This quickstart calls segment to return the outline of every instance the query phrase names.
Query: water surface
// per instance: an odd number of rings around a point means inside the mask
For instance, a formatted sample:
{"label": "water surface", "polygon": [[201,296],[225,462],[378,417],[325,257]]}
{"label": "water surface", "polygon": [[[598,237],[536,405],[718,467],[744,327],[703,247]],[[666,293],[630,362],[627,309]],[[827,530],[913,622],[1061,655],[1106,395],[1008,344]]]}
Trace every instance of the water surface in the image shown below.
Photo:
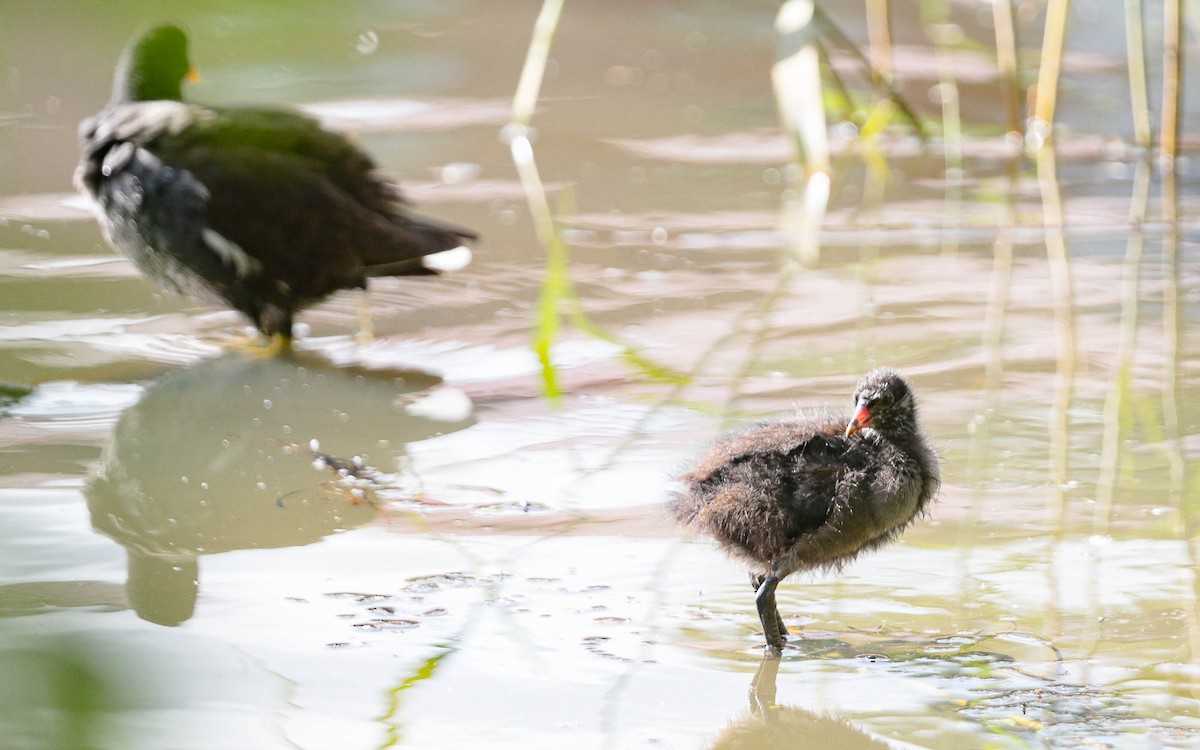
{"label": "water surface", "polygon": [[[962,178],[946,170],[942,148],[899,135],[882,142],[883,173],[836,129],[835,188],[817,264],[800,268],[784,254],[791,151],[779,128],[768,72],[775,58],[774,3],[567,4],[535,121],[534,153],[571,251],[569,271],[580,307],[611,341],[565,322],[553,350],[563,399],[548,401],[531,339],[546,261],[506,144],[500,139],[537,5],[463,2],[258,7],[226,2],[102,5],[11,3],[0,11],[0,382],[16,387],[0,401],[0,715],[7,747],[675,747],[1192,747],[1200,744],[1195,478],[1189,461],[1197,448],[1197,189],[1191,161],[1179,164],[1179,224],[1167,223],[1157,178],[1145,198],[1143,223],[1129,120],[1120,26],[1081,4],[1072,19],[1056,180],[1022,158],[1011,181],[992,69],[984,51],[955,58],[967,134]],[[71,185],[77,121],[106,102],[112,62],[134,28],[164,18],[186,24],[203,81],[188,91],[199,102],[300,104],[358,137],[426,212],[480,231],[474,266],[444,279],[381,280],[371,291],[375,341],[355,343],[360,296],[346,292],[300,316],[306,330],[295,359],[265,360],[235,346],[245,324],[235,314],[161,292],[109,249]],[[942,454],[944,483],[934,511],[895,544],[834,575],[797,576],[779,588],[780,607],[797,638],[778,665],[760,663],[761,638],[745,574],[702,539],[682,539],[661,511],[676,473],[722,429],[806,405],[846,406],[855,380],[876,363],[902,369],[920,396],[922,423]],[[900,89],[935,122],[936,56],[915,16],[895,18]],[[1057,235],[1044,229],[1048,184],[1062,201],[1067,262],[1051,263]],[[981,19],[955,11],[966,35],[991,49]],[[865,22],[845,8],[841,22],[859,39]],[[1037,14],[1023,19],[1025,39],[1041,38]]]}

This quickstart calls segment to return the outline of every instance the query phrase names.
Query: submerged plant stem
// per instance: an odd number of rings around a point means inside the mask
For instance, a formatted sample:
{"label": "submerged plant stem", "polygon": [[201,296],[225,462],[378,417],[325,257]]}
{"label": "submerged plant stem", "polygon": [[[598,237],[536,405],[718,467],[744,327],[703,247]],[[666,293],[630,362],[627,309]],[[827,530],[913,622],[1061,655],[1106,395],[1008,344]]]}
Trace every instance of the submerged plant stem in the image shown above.
{"label": "submerged plant stem", "polygon": [[1070,415],[1077,358],[1077,343],[1070,261],[1065,232],[1061,187],[1057,180],[1056,153],[1051,143],[1037,150],[1037,173],[1041,193],[1046,246],[1055,323],[1058,334],[1058,354],[1050,428],[1051,449],[1050,464],[1057,503],[1056,536],[1064,533],[1066,527],[1067,501],[1066,487],[1070,468]]}
{"label": "submerged plant stem", "polygon": [[546,253],[546,267],[537,308],[537,318],[533,339],[533,347],[541,366],[544,393],[552,399],[560,398],[562,394],[552,359],[551,349],[561,326],[558,312],[562,301],[569,293],[570,287],[567,250],[555,225],[549,202],[534,159],[532,145],[525,134],[512,136],[510,145],[514,163],[533,218],[537,237]]}

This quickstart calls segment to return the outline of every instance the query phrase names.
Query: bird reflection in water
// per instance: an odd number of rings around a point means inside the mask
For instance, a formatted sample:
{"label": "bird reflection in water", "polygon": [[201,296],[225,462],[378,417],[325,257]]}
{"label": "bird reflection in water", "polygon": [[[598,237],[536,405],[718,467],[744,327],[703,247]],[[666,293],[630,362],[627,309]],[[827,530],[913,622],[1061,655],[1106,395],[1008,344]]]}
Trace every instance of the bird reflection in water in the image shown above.
{"label": "bird reflection in water", "polygon": [[776,685],[780,661],[767,655],[761,662],[755,674],[749,690],[749,711],[744,717],[731,721],[729,725],[711,745],[714,750],[764,750],[768,748],[835,748],[839,750],[893,750],[900,745],[875,737],[845,721],[829,715],[776,703],[777,690]]}
{"label": "bird reflection in water", "polygon": [[199,585],[199,556],[234,550],[299,546],[371,521],[377,513],[369,503],[356,503],[330,485],[328,470],[314,470],[312,452],[296,449],[316,439],[327,456],[360,456],[379,467],[402,463],[408,443],[463,429],[473,422],[468,408],[443,420],[408,413],[404,396],[415,398],[441,381],[425,373],[344,369],[317,358],[264,359],[232,353],[165,376],[121,417],[86,492],[93,527],[125,547],[129,557],[126,589],[130,603],[142,619],[173,627],[193,616]]}

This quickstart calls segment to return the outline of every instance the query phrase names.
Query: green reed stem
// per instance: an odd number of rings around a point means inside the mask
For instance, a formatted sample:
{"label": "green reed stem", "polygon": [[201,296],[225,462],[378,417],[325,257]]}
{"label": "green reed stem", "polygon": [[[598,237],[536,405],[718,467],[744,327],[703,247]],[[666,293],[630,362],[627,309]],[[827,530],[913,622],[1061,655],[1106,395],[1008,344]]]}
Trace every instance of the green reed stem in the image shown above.
{"label": "green reed stem", "polygon": [[1152,146],[1152,131],[1145,52],[1144,27],[1144,9],[1142,0],[1125,0],[1125,7],[1127,67],[1128,71],[1135,144],[1148,151]]}
{"label": "green reed stem", "polygon": [[[812,14],[812,23],[815,27],[815,31],[830,39],[836,47],[848,52],[869,72],[871,83],[878,93],[891,101],[895,106],[913,126],[918,137],[924,143],[928,138],[920,120],[904,98],[896,89],[891,77],[876,69],[861,50],[819,6],[815,5]],[[796,2],[801,0],[787,0],[783,5]],[[784,9],[781,5],[781,16]]]}

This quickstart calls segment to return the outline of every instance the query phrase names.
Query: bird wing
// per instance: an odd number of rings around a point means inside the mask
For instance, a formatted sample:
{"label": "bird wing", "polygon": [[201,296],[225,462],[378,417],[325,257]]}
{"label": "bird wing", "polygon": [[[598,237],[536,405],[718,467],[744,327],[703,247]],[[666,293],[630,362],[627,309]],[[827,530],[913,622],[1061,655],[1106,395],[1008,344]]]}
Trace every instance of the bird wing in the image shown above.
{"label": "bird wing", "polygon": [[[191,186],[185,222],[175,222],[172,243],[149,243],[161,249],[186,255],[182,262],[196,266],[199,254],[213,252],[220,258],[250,259],[234,268],[242,278],[249,271],[262,270],[265,277],[284,280],[303,296],[319,296],[338,288],[363,285],[369,268],[372,274],[429,273],[413,259],[457,246],[471,233],[452,229],[433,231],[424,222],[408,220],[398,196],[388,184],[376,178],[370,158],[342,136],[323,131],[315,120],[299,113],[270,109],[217,110],[169,101],[132,103],[107,110],[81,126],[85,154],[77,177],[79,184],[99,199],[103,180],[116,180],[120,168],[137,169],[136,182],[166,185],[168,176]],[[154,201],[142,201],[136,221],[154,224],[156,215],[166,224],[179,211],[181,194],[160,192]],[[126,154],[132,149],[146,158],[113,160],[112,154]],[[184,229],[191,231],[194,241],[180,241]]]}
{"label": "bird wing", "polygon": [[369,211],[389,220],[405,219],[404,200],[395,186],[379,178],[374,160],[344,136],[324,130],[316,119],[295,111],[275,108],[210,108],[173,101],[161,100],[125,104],[110,108],[81,124],[80,132],[86,159],[127,140],[149,148],[162,157],[164,147],[179,152],[194,150],[202,152],[229,150],[243,157],[256,155],[260,158],[280,157],[302,163],[307,171],[324,179]]}
{"label": "bird wing", "polygon": [[375,161],[348,136],[324,129],[318,120],[295,110],[255,107],[213,109],[217,117],[187,131],[184,141],[214,146],[229,144],[288,157],[305,159],[310,168],[351,197],[365,209],[425,234],[454,236],[456,242],[478,238],[472,231],[424,217],[412,217],[407,210],[408,203],[397,185],[382,179]]}
{"label": "bird wing", "polygon": [[298,296],[321,296],[333,290],[365,283],[365,269],[380,256],[396,262],[420,257],[428,251],[404,235],[404,226],[367,209],[328,177],[327,173],[310,157],[243,144],[177,141],[164,139],[147,146],[166,164],[197,179],[208,191],[205,214],[205,226],[241,249],[261,264],[264,277],[286,282]]}
{"label": "bird wing", "polygon": [[[843,422],[826,414],[810,414],[805,416],[760,424],[727,436],[716,444],[685,479],[695,490],[687,496],[692,499],[709,498],[700,502],[735,502],[742,507],[737,515],[762,519],[754,525],[759,529],[740,542],[747,547],[757,544],[751,537],[771,535],[763,547],[778,549],[820,529],[842,506],[843,496],[849,489],[843,481],[861,469],[862,457],[856,441],[845,438],[842,429]],[[685,502],[678,506],[685,518],[690,514],[703,515],[703,509]]]}
{"label": "bird wing", "polygon": [[689,479],[701,482],[722,466],[748,455],[768,453],[782,455],[788,455],[795,451],[804,451],[809,444],[813,443],[811,450],[820,450],[826,436],[840,433],[846,422],[823,412],[810,412],[793,418],[769,421],[749,426],[726,435],[713,445],[709,452],[689,474]]}
{"label": "bird wing", "polygon": [[184,135],[184,142],[198,146],[219,147],[233,146],[307,160],[309,168],[350,196],[367,210],[390,219],[405,219],[404,206],[406,202],[396,186],[380,178],[375,161],[345,135],[325,130],[316,119],[294,110],[259,107],[213,109],[216,117],[188,130]]}
{"label": "bird wing", "polygon": [[848,482],[862,467],[861,454],[854,442],[838,432],[830,433],[821,432],[813,435],[787,453],[781,461],[781,478],[777,498],[790,509],[787,533],[794,540],[816,531],[844,509],[851,489]]}

